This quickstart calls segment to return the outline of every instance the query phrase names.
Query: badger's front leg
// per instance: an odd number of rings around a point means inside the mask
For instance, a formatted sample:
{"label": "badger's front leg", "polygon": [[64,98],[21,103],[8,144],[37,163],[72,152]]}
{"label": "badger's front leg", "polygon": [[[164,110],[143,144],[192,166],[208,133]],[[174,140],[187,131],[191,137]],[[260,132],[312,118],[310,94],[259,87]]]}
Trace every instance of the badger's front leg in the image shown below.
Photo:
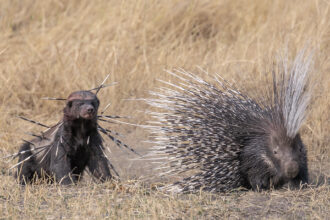
{"label": "badger's front leg", "polygon": [[[89,170],[94,177],[102,182],[112,179],[112,176],[110,172],[108,159],[105,156],[103,152],[103,147],[101,144],[97,146],[93,146],[90,153],[90,157],[87,165]],[[101,142],[97,142],[95,143],[99,143]]]}
{"label": "badger's front leg", "polygon": [[54,150],[50,156],[51,156],[50,165],[50,171],[52,174],[56,182],[61,183],[59,184],[67,185],[76,183],[78,180],[78,176],[72,175],[72,170],[71,161],[66,152],[62,147],[58,147],[58,149],[54,149]]}

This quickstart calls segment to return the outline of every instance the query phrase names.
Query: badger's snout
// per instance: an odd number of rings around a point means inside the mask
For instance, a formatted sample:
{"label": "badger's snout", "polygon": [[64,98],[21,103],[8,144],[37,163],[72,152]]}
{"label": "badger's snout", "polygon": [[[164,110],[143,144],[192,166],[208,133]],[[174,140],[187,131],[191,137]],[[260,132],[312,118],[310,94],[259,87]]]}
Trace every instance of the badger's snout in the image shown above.
{"label": "badger's snout", "polygon": [[80,116],[83,118],[87,119],[91,119],[95,117],[95,112],[96,112],[95,108],[91,105],[86,105],[82,106],[82,107],[80,111]]}
{"label": "badger's snout", "polygon": [[94,113],[94,107],[92,106],[88,106],[86,109],[87,113],[91,113],[89,114]]}

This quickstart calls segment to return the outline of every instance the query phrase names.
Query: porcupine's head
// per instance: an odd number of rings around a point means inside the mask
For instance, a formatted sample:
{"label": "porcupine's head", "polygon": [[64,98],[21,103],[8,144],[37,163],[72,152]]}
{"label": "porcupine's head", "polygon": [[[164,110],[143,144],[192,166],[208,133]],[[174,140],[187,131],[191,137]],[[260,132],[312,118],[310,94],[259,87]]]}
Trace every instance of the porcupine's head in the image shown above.
{"label": "porcupine's head", "polygon": [[64,109],[64,117],[70,120],[82,119],[87,120],[96,120],[97,118],[97,113],[99,105],[99,101],[96,95],[93,93],[89,91],[78,91],[71,93],[67,99],[66,105]]}
{"label": "porcupine's head", "polygon": [[300,183],[307,183],[308,178],[307,167],[306,149],[300,137],[299,133],[292,138],[285,133],[285,129],[276,127],[264,133],[253,135],[246,146],[245,146],[241,155],[241,170],[246,181],[245,185],[249,188],[256,190],[263,189],[268,189],[272,187],[278,188],[286,184],[295,187],[299,187]]}
{"label": "porcupine's head", "polygon": [[272,161],[278,161],[270,165],[276,166],[277,174],[274,178],[277,178],[273,180],[278,183],[281,180],[285,182],[295,178],[299,172],[299,168],[300,158],[303,158],[303,154],[302,156],[301,153],[305,153],[304,151],[304,147],[300,138],[300,136],[298,133],[294,139],[288,137],[284,134],[282,134],[278,131],[272,133],[269,137],[268,150],[269,157],[274,159]]}
{"label": "porcupine's head", "polygon": [[241,156],[241,168],[242,174],[245,178],[245,185],[254,189],[267,189],[271,187],[277,188],[287,184],[294,187],[299,187],[301,183],[308,183],[308,174],[306,150],[299,133],[299,130],[305,117],[305,113],[309,103],[310,95],[310,90],[308,77],[309,69],[311,62],[311,56],[306,57],[302,51],[296,58],[289,69],[285,59],[279,67],[278,72],[273,74],[273,85],[272,100],[264,107],[263,116],[253,125],[242,153]]}

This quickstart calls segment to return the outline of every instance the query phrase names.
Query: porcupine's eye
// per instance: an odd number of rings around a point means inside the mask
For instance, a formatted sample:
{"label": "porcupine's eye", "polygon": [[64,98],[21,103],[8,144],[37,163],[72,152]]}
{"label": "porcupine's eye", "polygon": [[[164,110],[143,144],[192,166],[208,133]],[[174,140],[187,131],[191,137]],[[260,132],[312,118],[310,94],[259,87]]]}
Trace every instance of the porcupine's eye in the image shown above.
{"label": "porcupine's eye", "polygon": [[68,105],[69,108],[73,107],[72,106],[72,101],[69,101],[67,105]]}

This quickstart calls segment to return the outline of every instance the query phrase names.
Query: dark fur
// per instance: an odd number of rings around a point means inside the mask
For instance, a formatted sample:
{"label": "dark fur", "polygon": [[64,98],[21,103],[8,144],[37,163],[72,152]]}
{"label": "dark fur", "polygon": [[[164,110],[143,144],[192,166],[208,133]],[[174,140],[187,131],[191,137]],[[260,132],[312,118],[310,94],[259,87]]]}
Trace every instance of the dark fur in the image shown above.
{"label": "dark fur", "polygon": [[[308,175],[307,158],[305,146],[303,144],[299,134],[292,140],[287,140],[288,143],[282,144],[276,151],[276,146],[269,141],[270,137],[266,134],[263,135],[257,135],[257,137],[250,140],[245,144],[239,158],[240,164],[240,170],[242,178],[242,186],[256,190],[268,189],[272,187],[279,188],[286,184],[287,185],[294,188],[299,188],[301,184],[308,184]],[[289,156],[285,158],[282,154],[278,159],[277,154],[285,151],[288,151]],[[286,138],[285,136],[281,136],[282,140]]]}
{"label": "dark fur", "polygon": [[[41,178],[45,177],[50,180],[58,182],[62,184],[67,184],[76,183],[82,175],[83,172],[87,166],[93,176],[103,182],[104,181],[112,178],[109,167],[109,162],[102,151],[102,139],[97,129],[97,112],[99,105],[99,101],[93,93],[86,91],[79,91],[71,94],[67,100],[66,106],[64,109],[64,116],[62,122],[59,122],[57,131],[53,134],[56,137],[50,136],[53,140],[45,150],[38,154],[32,151],[20,155],[19,162],[33,154],[35,155],[32,158],[26,161],[18,167],[17,175],[18,179],[21,184],[29,183],[34,181],[36,177]],[[33,143],[42,143],[40,137],[39,140],[35,140],[30,143],[24,143],[20,149],[20,152],[31,149]]]}

